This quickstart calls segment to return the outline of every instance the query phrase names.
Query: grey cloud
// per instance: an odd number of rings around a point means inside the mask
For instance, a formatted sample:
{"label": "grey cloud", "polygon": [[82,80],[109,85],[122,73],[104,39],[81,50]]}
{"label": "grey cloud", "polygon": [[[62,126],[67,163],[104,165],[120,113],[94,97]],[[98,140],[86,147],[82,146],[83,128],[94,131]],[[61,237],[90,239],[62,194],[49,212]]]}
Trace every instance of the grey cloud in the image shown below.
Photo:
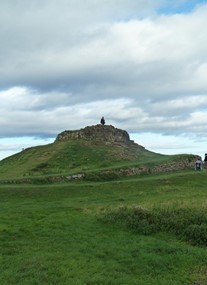
{"label": "grey cloud", "polygon": [[[58,133],[65,129],[76,129],[84,127],[86,125],[91,125],[98,124],[101,116],[105,116],[107,124],[111,124],[131,132],[161,132],[167,134],[173,134],[192,133],[196,132],[205,136],[207,129],[207,116],[204,111],[200,111],[200,106],[206,103],[206,96],[195,96],[197,97],[173,100],[167,100],[158,104],[156,103],[137,106],[136,101],[128,98],[111,99],[95,101],[88,103],[82,103],[71,105],[67,101],[63,101],[62,104],[55,104],[52,109],[46,102],[42,102],[42,108],[37,109],[22,109],[18,108],[14,110],[6,109],[2,107],[1,112],[2,115],[0,121],[2,136],[17,136],[28,135],[42,137],[53,137]],[[174,109],[180,109],[180,113],[176,111],[172,112],[171,104],[174,104]],[[197,100],[193,110],[193,103]],[[166,110],[166,112],[161,111]]]}

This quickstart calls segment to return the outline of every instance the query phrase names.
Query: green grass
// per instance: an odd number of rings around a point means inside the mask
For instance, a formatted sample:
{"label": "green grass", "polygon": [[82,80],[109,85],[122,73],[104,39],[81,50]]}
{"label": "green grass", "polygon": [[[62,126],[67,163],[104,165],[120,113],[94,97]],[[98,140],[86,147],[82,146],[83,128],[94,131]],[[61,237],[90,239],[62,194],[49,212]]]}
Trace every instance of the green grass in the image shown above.
{"label": "green grass", "polygon": [[[207,285],[207,248],[205,244],[193,243],[188,239],[184,239],[182,234],[187,230],[178,224],[184,219],[188,226],[195,225],[195,220],[190,219],[193,224],[189,222],[189,217],[200,219],[206,215],[207,207],[207,175],[205,171],[199,172],[190,171],[184,172],[145,176],[111,182],[90,182],[56,185],[26,185],[0,186],[0,285],[58,285],[158,285]],[[148,233],[129,227],[125,224],[117,222],[104,223],[101,217],[116,213],[121,209],[136,209],[136,207],[143,209],[156,217],[159,227]],[[175,225],[179,225],[179,234],[169,228],[177,218]],[[203,219],[201,224],[205,225],[207,220]],[[188,211],[186,217],[182,211]],[[175,220],[170,217],[174,213]],[[194,234],[195,242],[198,237]],[[194,232],[190,230],[188,234]]]}

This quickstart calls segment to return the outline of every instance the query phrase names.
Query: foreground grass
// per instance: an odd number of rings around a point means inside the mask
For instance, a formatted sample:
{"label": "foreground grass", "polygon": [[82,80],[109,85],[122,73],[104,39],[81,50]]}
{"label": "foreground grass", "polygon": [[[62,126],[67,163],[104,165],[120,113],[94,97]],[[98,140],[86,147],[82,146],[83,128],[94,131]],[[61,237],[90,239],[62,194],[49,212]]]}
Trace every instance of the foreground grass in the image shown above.
{"label": "foreground grass", "polygon": [[100,221],[99,217],[104,213],[112,211],[122,207],[140,206],[152,211],[159,208],[160,210],[187,208],[198,209],[205,212],[207,208],[207,173],[188,172],[182,173],[151,176],[130,180],[102,183],[93,183],[45,186],[0,186],[0,247],[1,251],[0,262],[0,285],[7,285],[47,285],[87,285],[130,285],[134,284],[147,285],[182,285],[207,284],[206,274],[207,270],[207,247],[192,246],[189,242],[179,240],[173,233],[158,231],[147,236],[138,232],[131,231],[117,224],[106,224]]}

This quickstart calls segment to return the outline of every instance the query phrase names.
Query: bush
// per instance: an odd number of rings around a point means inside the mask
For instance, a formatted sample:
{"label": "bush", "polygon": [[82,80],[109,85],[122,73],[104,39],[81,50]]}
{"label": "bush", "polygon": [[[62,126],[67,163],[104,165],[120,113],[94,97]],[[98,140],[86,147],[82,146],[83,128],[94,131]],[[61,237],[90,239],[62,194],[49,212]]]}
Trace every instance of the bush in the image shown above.
{"label": "bush", "polygon": [[184,239],[190,242],[191,244],[196,245],[207,246],[207,225],[205,224],[198,225],[194,224],[196,225],[191,225],[186,228],[183,234]]}
{"label": "bush", "polygon": [[203,245],[207,246],[207,213],[201,210],[192,209],[188,208],[174,209],[158,209],[150,211],[141,207],[121,207],[114,211],[110,211],[104,214],[101,218],[102,221],[109,223],[118,224],[126,227],[132,230],[141,234],[147,235],[158,232],[168,232],[174,234],[179,238],[186,240],[195,245]]}
{"label": "bush", "polygon": [[156,231],[156,225],[157,223],[156,218],[157,220],[156,215],[146,209],[139,207],[130,208],[126,207],[121,207],[116,211],[112,211],[107,213],[103,216],[101,217],[102,221],[109,223],[114,223],[125,226],[128,228],[140,233],[145,234],[150,234]]}

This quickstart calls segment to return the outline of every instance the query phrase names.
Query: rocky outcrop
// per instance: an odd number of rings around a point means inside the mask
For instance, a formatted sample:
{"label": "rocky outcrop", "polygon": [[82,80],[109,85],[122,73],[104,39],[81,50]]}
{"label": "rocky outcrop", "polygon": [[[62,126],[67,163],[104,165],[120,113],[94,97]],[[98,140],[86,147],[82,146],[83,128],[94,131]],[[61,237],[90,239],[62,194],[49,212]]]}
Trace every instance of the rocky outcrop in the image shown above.
{"label": "rocky outcrop", "polygon": [[[62,141],[74,139],[80,139],[97,141],[101,141],[107,144],[114,143],[118,143],[123,144],[123,145],[132,147],[133,146],[137,147],[137,146],[141,147],[137,144],[133,142],[135,141],[130,140],[129,134],[124,130],[118,129],[110,125],[105,125],[97,124],[99,125],[85,127],[85,128],[78,130],[71,131],[67,130],[57,135],[56,141]],[[145,148],[141,146],[143,149]]]}

